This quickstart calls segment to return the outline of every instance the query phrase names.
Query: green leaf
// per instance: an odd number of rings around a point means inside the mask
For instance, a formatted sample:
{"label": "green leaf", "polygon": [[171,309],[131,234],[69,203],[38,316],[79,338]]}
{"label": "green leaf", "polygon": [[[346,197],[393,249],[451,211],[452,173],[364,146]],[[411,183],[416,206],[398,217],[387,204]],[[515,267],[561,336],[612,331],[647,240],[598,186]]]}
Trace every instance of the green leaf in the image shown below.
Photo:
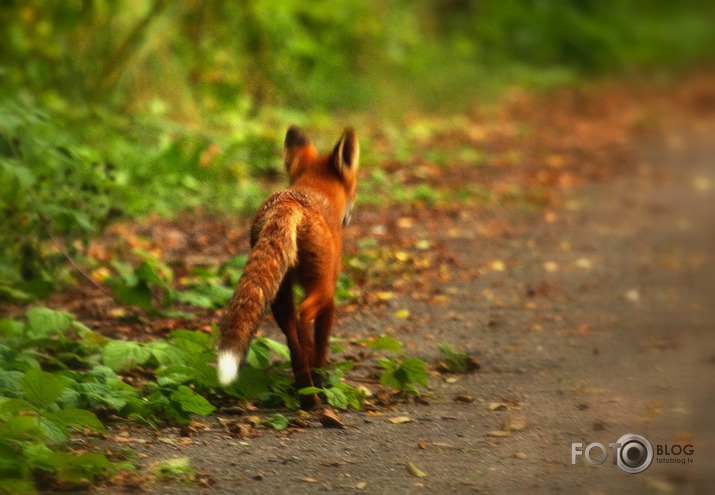
{"label": "green leaf", "polygon": [[373,341],[369,339],[365,339],[363,342],[369,347],[375,350],[379,350],[388,351],[394,352],[398,354],[402,354],[404,352],[402,342],[401,342],[393,337],[385,335],[382,335]]}
{"label": "green leaf", "polygon": [[324,389],[323,388],[313,387],[305,387],[298,390],[298,394],[301,395],[310,395],[320,393],[322,393]]}
{"label": "green leaf", "polygon": [[285,345],[279,342],[265,337],[263,337],[255,340],[260,340],[263,345],[264,345],[274,353],[281,359],[286,360],[290,360],[290,353],[289,348]]}
{"label": "green leaf", "polygon": [[152,463],[148,467],[149,471],[160,477],[169,477],[182,476],[188,474],[193,473],[193,469],[190,466],[190,457],[180,457]]}
{"label": "green leaf", "polygon": [[411,357],[404,360],[396,371],[396,374],[400,374],[404,373],[406,383],[417,383],[422,386],[427,386],[429,374],[426,368],[426,364],[422,359]]}
{"label": "green leaf", "polygon": [[98,433],[102,433],[106,432],[106,429],[102,423],[93,412],[87,410],[75,408],[67,408],[51,413],[47,413],[46,417],[56,422],[65,426],[70,426],[78,428],[86,428]]}
{"label": "green leaf", "polygon": [[19,371],[12,371],[0,370],[0,395],[5,396],[9,394],[15,394],[21,390],[20,382],[24,374]]}
{"label": "green leaf", "polygon": [[[160,272],[159,267],[155,262],[151,262],[145,259],[136,270],[135,273],[139,279],[145,281],[150,285],[155,285],[168,290],[169,286],[167,282]],[[162,265],[161,268],[169,278],[171,276],[171,272],[169,268]]]}
{"label": "green leaf", "polygon": [[31,481],[20,479],[9,479],[7,478],[2,480],[2,488],[5,493],[14,494],[33,494],[38,493],[34,485]]}
{"label": "green leaf", "polygon": [[27,400],[39,409],[43,409],[53,404],[59,400],[65,387],[56,377],[49,373],[37,369],[33,369],[25,373],[24,377],[20,380],[20,384]]}
{"label": "green leaf", "polygon": [[456,372],[465,372],[474,370],[479,368],[479,364],[469,355],[459,352],[454,349],[447,343],[441,343],[437,346],[440,351],[447,359],[446,364],[449,370]]}
{"label": "green leaf", "polygon": [[327,401],[330,405],[339,409],[345,409],[349,406],[349,401],[343,391],[337,388],[333,387],[334,388],[328,388],[323,390],[323,392]]}
{"label": "green leaf", "polygon": [[184,352],[180,349],[173,345],[163,341],[155,341],[145,344],[145,348],[151,352],[151,354],[160,366],[167,366],[184,364],[185,360]]}
{"label": "green leaf", "polygon": [[38,440],[42,438],[43,432],[35,418],[27,416],[13,416],[3,424],[0,424],[0,437],[5,441],[10,439],[15,440],[27,439]]}
{"label": "green leaf", "polygon": [[152,354],[151,350],[137,342],[114,340],[106,344],[102,351],[102,355],[103,363],[114,371],[119,372],[126,371],[144,364],[151,358]]}
{"label": "green leaf", "polygon": [[0,402],[0,418],[7,416],[10,417],[17,414],[21,412],[36,412],[36,408],[26,400],[22,399],[15,398],[11,399],[5,399],[3,398]]}
{"label": "green leaf", "polygon": [[38,418],[38,422],[42,430],[45,437],[49,442],[57,444],[63,443],[69,439],[69,433],[65,425],[53,420],[46,416],[42,416]]}
{"label": "green leaf", "polygon": [[290,424],[288,419],[283,415],[279,413],[273,415],[267,422],[266,420],[266,424],[278,431],[286,429]]}
{"label": "green leaf", "polygon": [[193,391],[188,387],[184,385],[180,385],[176,391],[171,394],[170,399],[179,404],[182,410],[186,412],[205,416],[212,413],[215,409],[215,407],[203,397]]}
{"label": "green leaf", "polygon": [[66,330],[72,323],[72,317],[69,313],[56,311],[43,307],[34,307],[27,311],[26,315],[27,319],[27,334],[29,338],[36,339],[46,338],[52,334]]}
{"label": "green leaf", "polygon": [[147,310],[151,310],[153,307],[153,297],[150,287],[143,281],[137,282],[137,285],[127,285],[115,280],[112,284],[113,291],[116,298],[124,304],[141,308]]}
{"label": "green leaf", "polygon": [[200,351],[213,351],[212,343],[212,339],[210,335],[206,333],[191,330],[179,329],[174,331],[169,335],[169,339],[171,342],[182,350],[189,352]]}

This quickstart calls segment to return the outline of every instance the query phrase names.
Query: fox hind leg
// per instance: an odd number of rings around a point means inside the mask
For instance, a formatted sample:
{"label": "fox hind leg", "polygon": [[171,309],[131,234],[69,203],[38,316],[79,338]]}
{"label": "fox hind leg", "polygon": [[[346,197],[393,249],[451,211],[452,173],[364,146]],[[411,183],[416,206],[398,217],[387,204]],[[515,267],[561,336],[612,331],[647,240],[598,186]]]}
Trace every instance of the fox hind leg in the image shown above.
{"label": "fox hind leg", "polygon": [[[291,356],[291,363],[294,374],[296,390],[313,386],[310,367],[313,360],[312,341],[308,330],[306,330],[302,322],[298,321],[296,317],[294,302],[292,278],[287,276],[282,283],[271,307],[274,318],[285,335]],[[320,402],[316,394],[301,396],[301,406],[305,409],[311,408]]]}

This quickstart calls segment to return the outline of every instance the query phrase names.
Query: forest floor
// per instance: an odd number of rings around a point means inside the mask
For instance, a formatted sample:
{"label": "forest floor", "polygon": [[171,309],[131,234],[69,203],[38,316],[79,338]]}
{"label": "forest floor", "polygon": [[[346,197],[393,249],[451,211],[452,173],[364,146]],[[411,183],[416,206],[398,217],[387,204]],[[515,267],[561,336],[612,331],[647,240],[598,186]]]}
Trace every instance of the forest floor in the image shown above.
{"label": "forest floor", "polygon": [[[139,467],[164,459],[188,457],[197,476],[193,484],[138,484],[151,493],[519,493],[706,493],[715,483],[711,457],[715,452],[715,429],[710,415],[715,408],[715,228],[715,94],[698,86],[632,101],[633,92],[600,89],[585,96],[574,91],[536,104],[517,95],[505,119],[482,125],[479,115],[472,115],[463,133],[425,140],[422,147],[443,149],[447,163],[385,164],[386,170],[406,167],[405,183],[424,181],[443,193],[474,182],[500,195],[494,200],[359,207],[346,234],[346,253],[355,257],[360,239],[371,238],[400,265],[357,281],[363,295],[339,308],[335,337],[363,337],[388,333],[405,343],[406,352],[431,364],[430,390],[420,400],[383,397],[372,411],[339,412],[344,428],[323,428],[313,415],[285,431],[260,430],[248,435],[231,434],[224,427],[233,414],[223,410],[195,422],[190,429],[115,426],[106,443],[119,442],[137,451]],[[173,257],[226,256],[243,248],[249,220],[184,218],[171,222],[155,218],[116,228],[105,237],[106,246],[133,231],[178,243]],[[629,432],[644,435],[656,449],[667,447],[670,455],[657,455],[645,473],[627,474],[612,463],[612,451],[603,465],[590,466],[581,454],[572,465],[572,442],[610,444]],[[53,304],[73,311],[81,321],[108,335],[146,338],[162,330],[150,325],[117,327],[116,319],[106,318],[93,301],[72,294],[57,298]],[[465,375],[440,372],[438,342],[446,342],[478,359],[480,370]],[[448,159],[455,142],[489,150],[492,167],[473,167]],[[210,328],[217,315],[206,313],[192,328]],[[265,319],[263,334],[282,340],[272,321]],[[102,486],[97,490],[110,493],[130,487]],[[686,445],[694,446],[691,454],[672,455]],[[524,136],[518,131],[524,121],[531,131]],[[379,384],[367,384],[378,395]],[[200,233],[209,240],[193,242]],[[261,408],[253,414],[275,413]]]}

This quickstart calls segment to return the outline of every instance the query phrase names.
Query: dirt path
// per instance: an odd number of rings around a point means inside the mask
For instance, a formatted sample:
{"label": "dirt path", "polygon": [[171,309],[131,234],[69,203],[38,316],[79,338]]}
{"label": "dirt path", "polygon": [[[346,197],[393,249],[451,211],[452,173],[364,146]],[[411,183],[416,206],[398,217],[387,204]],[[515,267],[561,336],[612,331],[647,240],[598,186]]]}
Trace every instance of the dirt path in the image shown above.
{"label": "dirt path", "polygon": [[[433,394],[427,406],[411,402],[377,417],[362,412],[342,414],[345,430],[314,427],[289,434],[270,433],[240,441],[214,429],[194,436],[192,444],[181,446],[159,441],[136,446],[142,464],[163,458],[190,456],[193,467],[217,482],[211,489],[175,485],[155,485],[154,493],[316,493],[520,493],[705,493],[715,482],[712,459],[715,434],[710,414],[715,407],[714,263],[715,233],[715,143],[707,142],[707,135],[680,135],[674,130],[668,143],[644,142],[637,171],[576,189],[561,209],[550,211],[473,211],[437,219],[443,227],[430,241],[443,246],[456,257],[456,273],[446,289],[447,303],[439,305],[420,304],[405,295],[389,302],[387,307],[360,310],[360,316],[342,315],[337,335],[375,335],[394,325],[397,337],[413,345],[409,352],[431,362],[439,358],[435,343],[445,341],[478,357],[483,367],[479,373],[455,376],[452,384],[437,376],[432,378]],[[571,442],[614,442],[625,433],[640,433],[656,445],[694,445],[691,465],[654,463],[643,474],[627,474],[609,461],[600,466],[588,466],[581,457],[571,466]],[[493,436],[507,421],[526,428],[503,437]],[[407,307],[414,318],[405,322],[394,319],[394,311]],[[420,478],[406,469],[409,462],[428,475]],[[413,421],[394,425],[388,417],[407,416]],[[461,393],[474,397],[474,402],[454,401]],[[494,225],[499,225],[499,235],[486,235]],[[177,439],[174,433],[161,432],[164,439]],[[419,222],[404,227],[420,231]]]}

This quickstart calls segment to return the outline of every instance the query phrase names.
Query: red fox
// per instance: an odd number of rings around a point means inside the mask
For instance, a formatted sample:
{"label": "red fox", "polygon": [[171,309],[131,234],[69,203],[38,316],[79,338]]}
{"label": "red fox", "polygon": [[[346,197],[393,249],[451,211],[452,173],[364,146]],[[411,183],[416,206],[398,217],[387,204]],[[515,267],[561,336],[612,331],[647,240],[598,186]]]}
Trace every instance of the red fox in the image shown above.
{"label": "red fox", "polygon": [[[356,196],[356,182],[360,150],[355,130],[347,127],[332,151],[324,155],[319,154],[301,129],[293,125],[287,131],[284,144],[284,162],[289,178],[290,188],[272,194],[260,207],[252,225],[250,235],[251,251],[242,276],[221,322],[217,364],[219,383],[227,385],[236,379],[242,362],[265,309],[270,304],[275,320],[287,339],[297,389],[313,386],[317,376],[313,372],[326,364],[329,337],[335,310],[334,296],[341,265],[343,227],[348,224]],[[296,316],[293,292],[294,282],[304,289],[305,297]],[[319,402],[316,395],[302,397],[302,405],[309,408]]]}

